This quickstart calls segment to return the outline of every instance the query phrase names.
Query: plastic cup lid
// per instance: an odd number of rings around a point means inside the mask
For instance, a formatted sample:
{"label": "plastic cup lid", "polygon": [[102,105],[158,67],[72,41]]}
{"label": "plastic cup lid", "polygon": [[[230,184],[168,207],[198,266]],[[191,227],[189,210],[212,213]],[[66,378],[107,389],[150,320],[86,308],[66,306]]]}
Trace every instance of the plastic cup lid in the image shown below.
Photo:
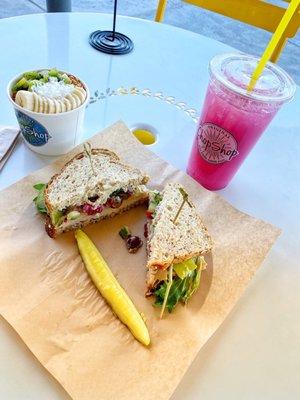
{"label": "plastic cup lid", "polygon": [[247,89],[252,74],[260,58],[241,53],[226,53],[215,56],[210,63],[210,72],[211,76],[232,91],[248,98],[266,102],[284,102],[290,100],[295,94],[296,86],[292,78],[281,68],[270,62],[266,66],[255,87],[250,93]]}

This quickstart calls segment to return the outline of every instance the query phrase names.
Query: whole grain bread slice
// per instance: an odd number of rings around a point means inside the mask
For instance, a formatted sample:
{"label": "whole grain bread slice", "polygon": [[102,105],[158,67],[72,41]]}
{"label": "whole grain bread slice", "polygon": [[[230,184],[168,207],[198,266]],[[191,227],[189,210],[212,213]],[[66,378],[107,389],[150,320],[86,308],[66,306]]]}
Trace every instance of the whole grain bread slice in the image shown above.
{"label": "whole grain bread slice", "polygon": [[[110,193],[121,188],[127,188],[146,184],[149,178],[138,169],[124,163],[119,158],[115,153],[107,149],[92,149],[89,155],[85,152],[81,152],[74,157],[64,166],[59,174],[54,175],[47,185],[45,191],[45,204],[49,214],[54,210],[62,210],[66,208],[87,203],[94,204],[104,204]],[[90,198],[98,197],[96,201],[91,202]]]}
{"label": "whole grain bread slice", "polygon": [[155,275],[157,270],[165,270],[172,264],[182,262],[196,256],[202,255],[208,252],[212,249],[212,240],[205,226],[194,205],[190,200],[184,204],[175,222],[174,219],[183,201],[183,197],[180,190],[182,186],[176,183],[169,183],[162,192],[162,200],[156,208],[154,219],[150,222],[150,232],[148,238],[147,285],[150,289],[155,280]]}

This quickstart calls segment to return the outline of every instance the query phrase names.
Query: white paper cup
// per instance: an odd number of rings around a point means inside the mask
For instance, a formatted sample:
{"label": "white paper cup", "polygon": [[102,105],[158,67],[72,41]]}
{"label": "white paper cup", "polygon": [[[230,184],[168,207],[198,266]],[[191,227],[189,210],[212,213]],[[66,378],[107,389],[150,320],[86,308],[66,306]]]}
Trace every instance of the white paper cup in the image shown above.
{"label": "white paper cup", "polygon": [[[78,78],[83,85],[87,95],[83,104],[74,110],[55,114],[49,114],[34,112],[30,111],[19,106],[11,97],[11,87],[24,75],[21,74],[11,80],[7,87],[7,95],[14,108],[17,119],[20,127],[21,133],[26,144],[31,150],[40,154],[54,156],[64,154],[68,152],[77,145],[81,137],[85,110],[90,98],[89,90],[87,86],[82,80]],[[67,72],[59,71],[68,75],[73,75]]]}

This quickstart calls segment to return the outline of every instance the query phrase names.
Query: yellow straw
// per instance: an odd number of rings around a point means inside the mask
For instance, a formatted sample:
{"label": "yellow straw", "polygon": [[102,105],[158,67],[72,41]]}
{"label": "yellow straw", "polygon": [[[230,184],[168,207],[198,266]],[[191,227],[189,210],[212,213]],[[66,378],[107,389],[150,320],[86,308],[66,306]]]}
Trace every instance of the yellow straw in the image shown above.
{"label": "yellow straw", "polygon": [[280,22],[269,43],[264,52],[253,73],[249,84],[247,89],[250,93],[254,87],[262,72],[273,53],[282,36],[288,25],[291,19],[297,10],[300,3],[300,0],[292,0],[289,6],[285,12]]}

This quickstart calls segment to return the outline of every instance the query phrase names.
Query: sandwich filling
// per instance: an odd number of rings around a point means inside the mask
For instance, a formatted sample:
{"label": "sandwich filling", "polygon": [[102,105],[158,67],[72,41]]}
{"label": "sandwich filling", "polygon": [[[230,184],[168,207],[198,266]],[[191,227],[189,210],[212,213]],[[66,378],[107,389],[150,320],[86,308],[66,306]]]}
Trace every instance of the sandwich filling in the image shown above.
{"label": "sandwich filling", "polygon": [[112,210],[126,207],[133,201],[138,200],[138,198],[143,198],[147,193],[146,185],[139,185],[135,187],[129,186],[125,188],[121,188],[112,192],[107,191],[104,202],[100,204],[98,195],[92,196],[89,197],[87,202],[83,204],[70,205],[62,209],[56,209],[49,211],[45,204],[44,194],[46,186],[45,184],[38,184],[34,186],[38,192],[38,196],[34,199],[37,209],[41,212],[49,215],[52,225],[57,228],[70,226],[78,221],[85,221],[105,216],[110,214]]}
{"label": "sandwich filling", "polygon": [[[148,296],[154,295],[155,299],[154,306],[161,308],[161,317],[166,308],[170,313],[179,302],[186,304],[199,287],[200,283],[201,273],[206,267],[206,263],[203,256],[196,256],[179,263],[175,263],[165,267],[158,264],[152,267],[148,272],[148,290],[146,294]],[[163,197],[158,191],[153,191],[149,193],[149,206],[146,213],[148,221],[145,225],[145,235],[148,241],[147,248],[148,255],[151,251],[151,241],[154,231],[156,219],[154,218],[161,202]]]}

